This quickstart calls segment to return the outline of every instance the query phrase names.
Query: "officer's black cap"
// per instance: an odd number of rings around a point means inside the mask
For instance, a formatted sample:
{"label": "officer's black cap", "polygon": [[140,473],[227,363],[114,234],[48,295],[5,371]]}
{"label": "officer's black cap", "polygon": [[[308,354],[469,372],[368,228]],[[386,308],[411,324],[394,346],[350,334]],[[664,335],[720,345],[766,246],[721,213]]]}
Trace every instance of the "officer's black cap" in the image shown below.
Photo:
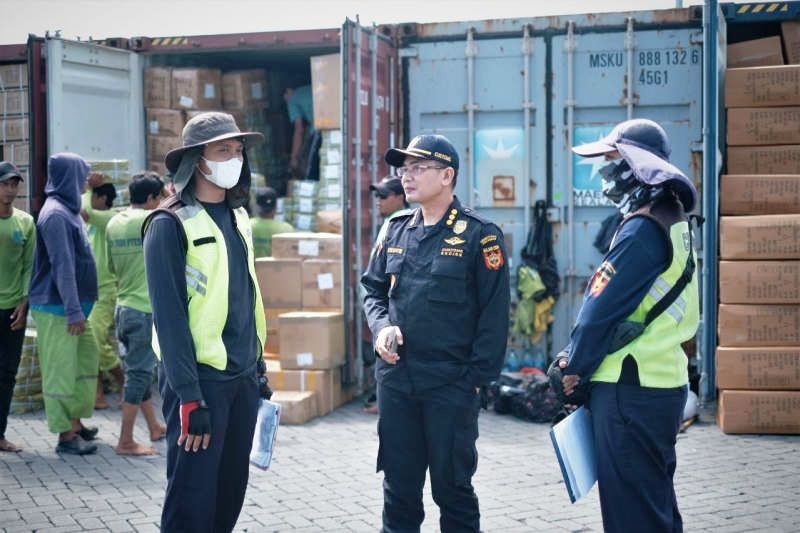
{"label": "officer's black cap", "polygon": [[376,196],[383,198],[393,194],[400,195],[404,195],[405,193],[400,178],[391,176],[388,176],[384,178],[377,184],[370,185],[370,190],[375,192]]}
{"label": "officer's black cap", "polygon": [[406,149],[392,148],[387,151],[385,155],[385,161],[390,165],[394,167],[402,167],[407,156],[439,162],[448,167],[452,167],[457,171],[459,167],[459,157],[453,145],[446,137],[436,134],[425,134],[414,137],[408,145]]}

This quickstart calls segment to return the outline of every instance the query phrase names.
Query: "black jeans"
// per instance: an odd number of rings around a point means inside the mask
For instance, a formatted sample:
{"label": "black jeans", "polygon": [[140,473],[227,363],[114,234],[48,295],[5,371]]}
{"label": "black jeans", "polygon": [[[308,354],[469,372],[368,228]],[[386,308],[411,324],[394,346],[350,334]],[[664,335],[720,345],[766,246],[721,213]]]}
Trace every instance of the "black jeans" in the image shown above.
{"label": "black jeans", "polygon": [[12,332],[10,328],[12,314],[15,309],[11,309],[0,309],[0,439],[5,438],[5,431],[7,427],[7,420],[19,365],[25,336],[25,328]]}

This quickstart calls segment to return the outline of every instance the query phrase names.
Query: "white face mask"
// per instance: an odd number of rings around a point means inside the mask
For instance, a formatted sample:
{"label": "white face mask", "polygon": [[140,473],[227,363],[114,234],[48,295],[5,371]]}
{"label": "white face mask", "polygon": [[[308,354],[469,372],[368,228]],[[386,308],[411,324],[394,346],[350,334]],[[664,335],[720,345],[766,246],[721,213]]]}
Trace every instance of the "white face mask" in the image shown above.
{"label": "white face mask", "polygon": [[200,170],[204,177],[221,188],[230,189],[238,183],[241,173],[243,161],[236,157],[230,159],[222,162],[214,161],[210,161],[203,157],[211,172],[209,175]]}

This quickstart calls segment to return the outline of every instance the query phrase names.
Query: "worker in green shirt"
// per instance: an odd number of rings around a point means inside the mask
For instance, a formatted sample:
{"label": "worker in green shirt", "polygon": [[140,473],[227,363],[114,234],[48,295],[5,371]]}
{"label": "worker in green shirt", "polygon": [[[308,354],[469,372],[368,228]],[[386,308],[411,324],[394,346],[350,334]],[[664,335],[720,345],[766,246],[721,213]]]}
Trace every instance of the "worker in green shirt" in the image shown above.
{"label": "worker in green shirt", "polygon": [[6,439],[7,420],[25,335],[25,329],[28,307],[28,293],[32,269],[35,246],[35,227],[33,219],[29,214],[13,207],[13,203],[18,194],[20,183],[24,180],[17,168],[10,162],[0,161],[0,452],[20,452],[21,448]]}
{"label": "worker in green shirt", "polygon": [[108,269],[116,280],[117,304],[114,315],[118,340],[124,349],[120,355],[125,378],[123,390],[121,431],[115,451],[120,455],[155,455],[155,448],[135,442],[132,430],[140,407],[148,426],[151,442],[165,438],[166,427],[157,420],[151,401],[151,388],[157,366],[157,359],[151,345],[153,324],[152,311],[145,274],[142,240],[142,224],[151,211],[157,207],[163,196],[164,183],[155,173],[147,172],[133,176],[129,187],[131,207],[115,215],[109,222],[106,229],[108,257]]}
{"label": "worker in green shirt", "polygon": [[98,348],[99,358],[99,367],[95,405],[95,409],[104,409],[108,407],[103,388],[102,374],[109,371],[121,387],[124,379],[118,356],[111,342],[116,298],[116,287],[114,277],[108,270],[108,262],[106,240],[106,228],[110,220],[119,211],[110,209],[117,194],[113,184],[103,182],[105,176],[100,173],[92,173],[89,179],[90,190],[82,195],[81,216],[86,223],[89,239],[97,268],[98,282],[98,298],[88,319]]}
{"label": "worker in green shirt", "polygon": [[275,220],[275,214],[278,195],[274,189],[267,187],[263,193],[257,196],[258,217],[252,218],[251,222],[255,257],[267,257],[272,255],[272,236],[279,233],[295,232],[295,230],[291,225],[283,221]]}

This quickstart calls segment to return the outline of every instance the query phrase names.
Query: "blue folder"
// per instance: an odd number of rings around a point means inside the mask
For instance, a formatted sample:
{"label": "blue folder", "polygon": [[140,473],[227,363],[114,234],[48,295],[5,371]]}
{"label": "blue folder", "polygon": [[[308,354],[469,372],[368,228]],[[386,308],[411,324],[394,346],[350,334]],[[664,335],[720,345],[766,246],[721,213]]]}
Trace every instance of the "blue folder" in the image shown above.
{"label": "blue folder", "polygon": [[550,435],[571,502],[575,503],[589,492],[597,480],[596,465],[596,457],[591,415],[588,410],[581,406],[551,429]]}

